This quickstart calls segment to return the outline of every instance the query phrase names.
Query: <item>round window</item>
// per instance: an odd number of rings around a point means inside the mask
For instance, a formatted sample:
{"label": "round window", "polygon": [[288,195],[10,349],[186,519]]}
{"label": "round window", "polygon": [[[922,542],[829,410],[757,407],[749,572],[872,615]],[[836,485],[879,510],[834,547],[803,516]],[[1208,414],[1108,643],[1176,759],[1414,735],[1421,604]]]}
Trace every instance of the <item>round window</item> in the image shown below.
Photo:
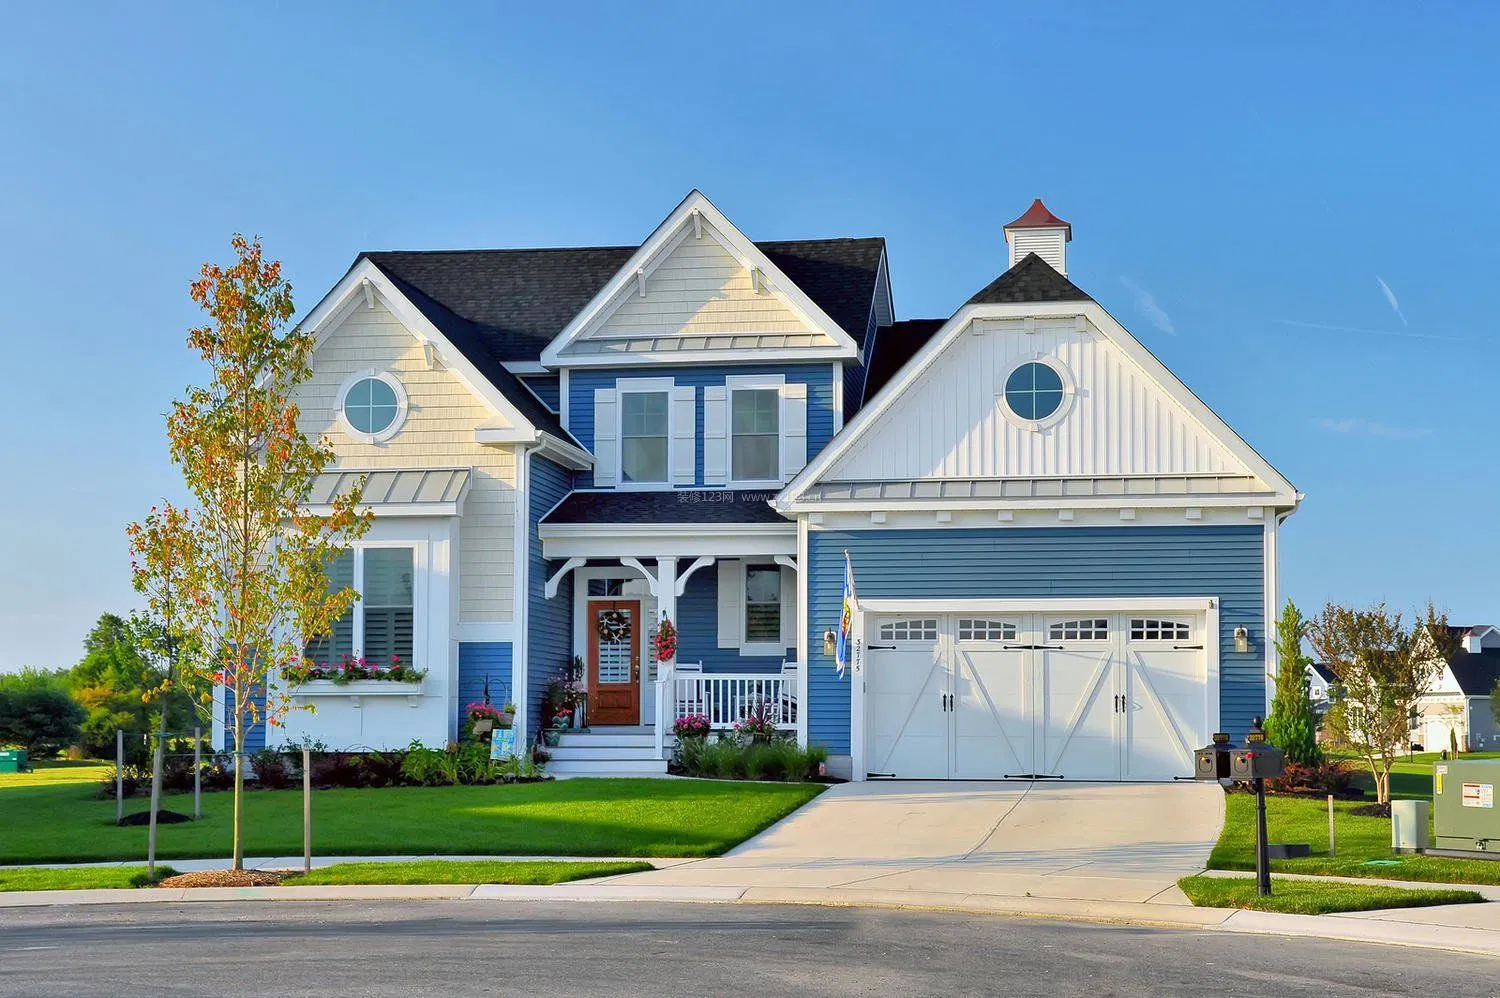
{"label": "round window", "polygon": [[342,409],[347,425],[357,434],[378,438],[389,435],[396,430],[404,405],[392,378],[377,376],[366,376],[353,382],[344,394]]}
{"label": "round window", "polygon": [[1021,419],[1032,421],[1045,420],[1058,411],[1064,401],[1064,384],[1059,372],[1047,364],[1039,362],[1027,362],[1016,368],[1006,381],[1004,392],[1006,404]]}

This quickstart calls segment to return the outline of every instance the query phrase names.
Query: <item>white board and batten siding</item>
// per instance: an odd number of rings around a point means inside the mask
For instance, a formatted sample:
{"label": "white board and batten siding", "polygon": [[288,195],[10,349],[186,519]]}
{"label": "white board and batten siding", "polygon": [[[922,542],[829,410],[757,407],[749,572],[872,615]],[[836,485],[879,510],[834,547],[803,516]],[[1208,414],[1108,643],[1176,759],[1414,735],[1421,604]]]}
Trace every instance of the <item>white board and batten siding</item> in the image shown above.
{"label": "white board and batten siding", "polygon": [[585,331],[582,338],[626,338],[664,336],[716,336],[731,334],[807,333],[812,331],[778,296],[768,293],[763,285],[758,289],[749,269],[705,229],[701,236],[694,237],[690,228],[672,251],[646,275],[644,298],[637,283],[632,281],[622,300],[607,318]]}
{"label": "white board and batten siding", "polygon": [[[360,305],[324,340],[312,359],[313,376],[297,390],[302,429],[312,437],[327,437],[336,451],[339,467],[354,469],[472,467],[471,488],[462,511],[459,535],[459,622],[493,623],[514,620],[516,461],[513,447],[480,445],[475,440],[475,427],[494,423],[496,417],[449,371],[428,366],[421,345],[378,300],[373,308]],[[338,410],[340,388],[354,375],[370,370],[391,372],[401,381],[410,401],[409,413],[399,433],[384,443],[370,444],[350,439],[341,426]]]}
{"label": "white board and batten siding", "polygon": [[[1036,319],[1030,333],[1026,320],[978,320],[950,342],[929,368],[823,477],[830,481],[895,481],[940,478],[1143,476],[1251,474],[1217,437],[1091,325],[1070,319]],[[1069,371],[1077,390],[1063,419],[1040,432],[1012,421],[1000,398],[1007,375],[1021,363],[1041,357],[1055,358]]]}

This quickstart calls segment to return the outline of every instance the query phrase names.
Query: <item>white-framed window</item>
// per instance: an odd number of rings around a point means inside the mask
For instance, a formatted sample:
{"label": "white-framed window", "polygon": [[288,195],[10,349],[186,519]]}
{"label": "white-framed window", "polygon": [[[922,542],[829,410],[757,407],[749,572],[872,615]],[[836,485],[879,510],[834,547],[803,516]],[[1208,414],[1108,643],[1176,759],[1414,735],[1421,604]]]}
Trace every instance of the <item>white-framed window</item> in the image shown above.
{"label": "white-framed window", "polygon": [[343,430],[354,440],[366,443],[379,443],[390,439],[400,431],[409,410],[409,401],[404,387],[396,376],[386,371],[368,370],[352,375],[341,387],[338,398],[338,417]]}
{"label": "white-framed window", "polygon": [[1017,636],[1017,627],[1013,622],[1001,620],[978,618],[958,618],[958,639],[962,641],[994,641],[1015,640]]}
{"label": "white-framed window", "polygon": [[780,418],[781,395],[778,387],[762,388],[737,388],[730,391],[730,448],[731,480],[736,483],[775,482],[780,480]]}
{"label": "white-framed window", "polygon": [[1106,640],[1109,636],[1109,622],[1107,618],[1086,618],[1062,621],[1052,623],[1049,628],[1048,640]]}
{"label": "white-framed window", "polygon": [[1007,373],[1003,389],[997,400],[1004,417],[1015,425],[1034,431],[1046,429],[1060,422],[1067,414],[1078,391],[1070,370],[1056,357],[1038,354],[1021,362]]}
{"label": "white-framed window", "polygon": [[629,484],[666,484],[669,478],[670,418],[670,391],[664,390],[621,390],[620,395],[620,458],[621,482]]}
{"label": "white-framed window", "polygon": [[936,618],[915,618],[896,620],[880,624],[878,637],[883,641],[935,641],[937,637],[938,623]]}
{"label": "white-framed window", "polygon": [[773,564],[746,564],[745,569],[745,605],[744,638],[746,644],[780,645],[782,636],[782,574],[780,566]]}
{"label": "white-framed window", "polygon": [[1190,639],[1191,627],[1187,622],[1167,619],[1147,618],[1131,618],[1130,623],[1130,640],[1135,641],[1185,641]]}
{"label": "white-framed window", "polygon": [[305,655],[316,664],[336,664],[346,656],[366,659],[371,666],[389,667],[395,660],[414,665],[415,642],[415,579],[416,549],[412,547],[363,545],[341,552],[327,567],[330,592],[351,586],[361,595],[354,606],[335,623],[331,634],[312,639],[305,644]]}

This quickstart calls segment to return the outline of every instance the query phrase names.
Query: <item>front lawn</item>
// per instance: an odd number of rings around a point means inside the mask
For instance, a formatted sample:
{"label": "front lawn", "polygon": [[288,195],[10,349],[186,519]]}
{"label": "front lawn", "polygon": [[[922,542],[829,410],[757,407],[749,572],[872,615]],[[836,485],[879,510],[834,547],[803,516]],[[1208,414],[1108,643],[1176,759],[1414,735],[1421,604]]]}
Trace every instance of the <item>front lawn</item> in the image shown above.
{"label": "front lawn", "polygon": [[1301,914],[1317,914],[1481,902],[1483,897],[1474,891],[1430,889],[1412,890],[1379,885],[1347,884],[1299,880],[1273,879],[1271,897],[1257,896],[1255,879],[1190,876],[1181,879],[1178,884],[1195,906],[1244,909]]}
{"label": "front lawn", "polygon": [[[0,892],[56,890],[111,889],[144,887],[148,883],[146,867],[134,867],[56,868],[0,868]],[[158,879],[174,875],[175,871],[169,867],[157,865]]]}
{"label": "front lawn", "polygon": [[283,884],[290,885],[484,884],[551,885],[577,880],[641,872],[653,869],[651,863],[637,862],[456,861],[416,861],[408,862],[339,864],[288,877]]}
{"label": "front lawn", "polygon": [[[812,800],[824,787],[817,785],[638,779],[585,779],[514,785],[333,790],[316,791],[313,799],[314,853],[320,855],[423,855],[710,856],[720,854]],[[114,826],[115,801],[93,799],[104,766],[40,767],[35,773],[0,775],[0,864],[142,859],[145,855],[147,828]],[[299,791],[251,791],[245,796],[246,855],[300,856],[302,850],[301,795]],[[158,826],[159,859],[227,857],[229,853],[232,794],[204,793],[202,821]],[[165,797],[163,808],[191,815],[191,794]],[[127,799],[127,813],[146,809],[145,798]]]}
{"label": "front lawn", "polygon": [[[1443,761],[1439,752],[1414,754],[1410,759],[1402,757],[1393,766],[1391,777],[1391,791],[1393,799],[1430,799],[1433,793],[1433,765]],[[1341,756],[1337,758],[1358,774],[1356,785],[1364,789],[1369,797],[1373,800],[1374,785],[1367,763],[1362,758]],[[1462,753],[1458,758],[1465,760],[1500,759],[1500,752],[1479,752]]]}
{"label": "front lawn", "polygon": [[[1447,883],[1500,884],[1500,861],[1456,859],[1415,855],[1395,855],[1390,848],[1391,822],[1388,818],[1358,816],[1349,812],[1363,802],[1335,802],[1336,856],[1329,857],[1326,800],[1274,796],[1267,799],[1268,838],[1273,843],[1308,843],[1313,855],[1302,859],[1272,861],[1271,869],[1282,872]],[[1255,869],[1255,797],[1249,794],[1228,794],[1225,825],[1208,863],[1211,869],[1247,871]]]}

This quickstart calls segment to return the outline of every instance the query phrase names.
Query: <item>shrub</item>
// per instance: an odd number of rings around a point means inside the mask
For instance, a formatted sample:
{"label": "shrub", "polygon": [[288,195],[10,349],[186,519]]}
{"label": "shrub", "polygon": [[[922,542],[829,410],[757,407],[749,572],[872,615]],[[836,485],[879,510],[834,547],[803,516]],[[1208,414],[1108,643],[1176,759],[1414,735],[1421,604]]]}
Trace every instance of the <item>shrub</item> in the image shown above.
{"label": "shrub", "polygon": [[402,782],[402,775],[405,753],[399,750],[385,752],[373,751],[358,758],[357,763],[361,769],[362,785],[377,788],[396,786]]}
{"label": "shrub", "polygon": [[1287,763],[1282,777],[1266,780],[1267,790],[1276,793],[1303,793],[1332,794],[1338,796],[1349,795],[1354,792],[1353,782],[1355,774],[1349,767],[1339,761],[1326,760],[1312,764]]}
{"label": "shrub", "polygon": [[358,754],[346,752],[334,752],[312,756],[310,762],[312,786],[320,788],[357,788],[363,786],[363,769]]}
{"label": "shrub", "polygon": [[37,673],[36,678],[26,673],[16,677],[5,677],[6,682],[0,684],[0,746],[12,746],[24,749],[35,758],[49,757],[80,738],[82,724],[88,713],[67,692],[56,685],[48,685],[44,674]]}
{"label": "shrub", "polygon": [[265,789],[282,789],[292,784],[292,771],[285,756],[279,750],[263,749],[250,755],[250,762],[259,785]]}
{"label": "shrub", "polygon": [[732,737],[722,737],[716,740],[688,739],[678,742],[677,762],[683,772],[691,776],[725,779],[778,780],[797,782],[817,778],[820,765],[826,762],[829,753],[825,747],[816,744],[802,750],[791,738],[778,737],[768,741],[748,741]]}
{"label": "shrub", "polygon": [[95,795],[97,799],[110,799],[115,797],[117,790],[117,775],[122,777],[120,790],[126,798],[144,791],[149,791],[151,776],[150,772],[132,764],[128,764],[122,768],[111,766],[105,775],[96,786]]}

